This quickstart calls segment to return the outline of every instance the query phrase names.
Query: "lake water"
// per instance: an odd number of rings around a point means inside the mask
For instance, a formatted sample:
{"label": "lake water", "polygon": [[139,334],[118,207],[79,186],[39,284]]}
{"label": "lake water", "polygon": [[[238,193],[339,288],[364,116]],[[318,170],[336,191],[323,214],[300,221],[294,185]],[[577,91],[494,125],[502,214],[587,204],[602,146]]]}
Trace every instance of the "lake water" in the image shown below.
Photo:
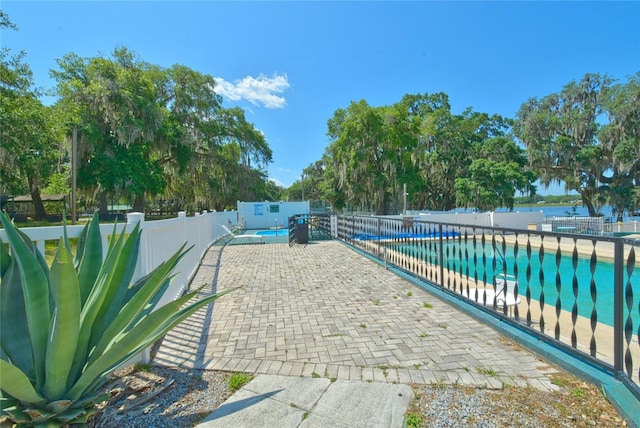
{"label": "lake water", "polygon": [[[587,208],[581,205],[575,206],[575,210],[573,205],[558,205],[534,204],[529,206],[521,205],[514,207],[513,212],[537,212],[542,211],[545,217],[556,216],[589,216]],[[615,221],[615,217],[612,212],[613,211],[611,206],[604,206],[599,212],[606,218],[613,218]],[[625,216],[624,221],[640,221],[640,216]],[[474,212],[474,209],[457,209],[453,212]],[[509,210],[505,208],[497,208],[495,212],[508,212]]]}

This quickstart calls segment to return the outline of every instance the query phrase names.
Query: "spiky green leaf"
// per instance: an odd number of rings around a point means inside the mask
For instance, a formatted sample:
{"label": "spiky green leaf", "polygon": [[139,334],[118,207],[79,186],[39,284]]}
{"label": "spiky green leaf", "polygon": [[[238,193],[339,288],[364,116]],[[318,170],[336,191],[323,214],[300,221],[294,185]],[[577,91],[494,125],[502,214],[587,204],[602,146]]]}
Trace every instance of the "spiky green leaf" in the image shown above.
{"label": "spiky green leaf", "polygon": [[40,389],[44,383],[45,361],[47,338],[50,321],[50,312],[48,279],[40,264],[39,260],[29,248],[9,219],[4,214],[0,214],[0,220],[3,224],[12,250],[12,255],[16,258],[19,268],[24,297],[25,310],[34,361],[36,384],[36,389]]}
{"label": "spiky green leaf", "polygon": [[160,295],[159,289],[164,285],[166,290],[168,277],[171,272],[187,252],[183,250],[184,244],[171,258],[159,266],[148,276],[143,284],[139,285],[135,294],[110,323],[104,331],[93,355],[89,362],[95,361],[98,356],[102,354],[107,347],[114,339],[119,332],[126,331],[131,324],[139,320],[140,315],[153,297]]}
{"label": "spiky green leaf", "polygon": [[38,393],[27,376],[18,368],[12,364],[4,360],[0,359],[0,373],[3,373],[0,377],[0,387],[5,393],[18,400],[25,403],[29,403],[40,404],[44,402],[44,398],[38,394]]}
{"label": "spiky green leaf", "polygon": [[44,387],[44,393],[48,399],[55,400],[62,398],[67,388],[69,374],[78,343],[81,303],[80,290],[71,254],[65,244],[63,239],[60,239],[56,255],[52,263],[50,274],[50,285],[55,307],[47,349],[46,364],[46,379]]}
{"label": "spiky green leaf", "polygon": [[[77,347],[70,376],[70,382],[74,382],[79,376],[85,365],[90,353],[91,348],[93,325],[104,302],[105,297],[108,291],[108,286],[111,282],[119,255],[121,249],[124,244],[125,236],[124,230],[117,238],[113,234],[106,257],[95,284],[82,308],[80,330]],[[114,234],[116,229],[114,225]]]}
{"label": "spiky green leaf", "polygon": [[12,258],[9,253],[8,250],[7,246],[1,240],[0,243],[0,282],[2,277],[6,271],[9,267],[11,263]]}
{"label": "spiky green leaf", "polygon": [[0,285],[0,347],[6,355],[5,359],[13,364],[25,373],[29,378],[35,382],[35,369],[24,301],[24,297],[17,260],[12,259],[12,263],[2,277]]}
{"label": "spiky green leaf", "polygon": [[106,293],[104,299],[104,303],[98,312],[93,326],[90,346],[95,346],[98,341],[104,336],[104,332],[113,321],[125,304],[124,300],[136,267],[141,237],[139,222],[137,224],[122,246],[117,258],[110,281],[106,286]]}
{"label": "spiky green leaf", "polygon": [[78,266],[78,282],[80,285],[81,299],[83,306],[86,301],[90,293],[94,286],[102,265],[102,240],[100,232],[98,211],[93,216],[90,222],[85,225],[81,234],[76,252],[76,262]]}
{"label": "spiky green leaf", "polygon": [[189,293],[178,299],[163,306],[150,314],[142,320],[132,329],[115,343],[92,364],[88,365],[76,384],[69,390],[69,397],[73,400],[77,399],[91,387],[95,380],[113,370],[145,348],[149,346],[163,335],[202,307],[233,290],[233,288],[224,292],[205,297],[181,309],[181,307],[197,294],[197,292]]}

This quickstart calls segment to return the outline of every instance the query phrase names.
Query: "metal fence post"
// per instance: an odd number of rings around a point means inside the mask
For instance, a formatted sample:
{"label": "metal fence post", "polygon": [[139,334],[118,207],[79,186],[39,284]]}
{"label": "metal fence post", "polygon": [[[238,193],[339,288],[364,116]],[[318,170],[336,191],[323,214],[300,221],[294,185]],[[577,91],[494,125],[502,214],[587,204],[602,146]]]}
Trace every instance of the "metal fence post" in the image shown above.
{"label": "metal fence post", "polygon": [[440,270],[439,286],[444,287],[444,260],[443,229],[443,225],[441,222],[439,225],[439,259],[440,267],[439,272]]}
{"label": "metal fence post", "polygon": [[624,318],[624,247],[622,239],[617,239],[614,244],[614,334],[614,369],[616,373],[623,370],[623,362],[624,348],[623,350]]}
{"label": "metal fence post", "polygon": [[378,250],[378,258],[380,258],[380,251],[381,235],[381,220],[379,217],[376,219],[377,227],[377,234],[378,246],[377,244]]}

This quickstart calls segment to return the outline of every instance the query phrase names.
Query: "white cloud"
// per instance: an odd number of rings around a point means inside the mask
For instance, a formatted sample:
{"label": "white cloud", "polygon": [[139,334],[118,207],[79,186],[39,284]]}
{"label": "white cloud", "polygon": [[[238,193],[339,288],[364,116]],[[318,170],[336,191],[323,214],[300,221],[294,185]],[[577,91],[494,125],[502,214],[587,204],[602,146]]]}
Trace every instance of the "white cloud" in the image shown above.
{"label": "white cloud", "polygon": [[237,101],[244,99],[257,106],[263,106],[270,109],[281,108],[285,106],[286,102],[285,98],[276,94],[282,94],[290,85],[286,74],[270,77],[260,74],[258,77],[248,76],[240,80],[236,80],[232,84],[219,77],[215,78],[216,84],[214,91],[228,100]]}
{"label": "white cloud", "polygon": [[285,185],[282,181],[281,181],[275,178],[269,178],[269,180],[278,186],[286,188],[290,186]]}

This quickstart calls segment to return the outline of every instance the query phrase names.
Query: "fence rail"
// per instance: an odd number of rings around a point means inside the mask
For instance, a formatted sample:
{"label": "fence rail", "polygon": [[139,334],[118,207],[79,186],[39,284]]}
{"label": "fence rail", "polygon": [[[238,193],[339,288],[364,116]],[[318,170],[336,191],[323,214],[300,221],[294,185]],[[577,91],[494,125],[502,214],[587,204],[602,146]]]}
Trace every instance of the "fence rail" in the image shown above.
{"label": "fence rail", "polygon": [[[142,232],[138,260],[132,283],[148,274],[177,251],[186,242],[186,248],[193,247],[180,261],[175,270],[176,274],[166,292],[160,300],[158,306],[172,301],[183,294],[195,274],[203,256],[210,245],[224,235],[225,231],[220,228],[220,224],[237,223],[237,212],[233,211],[220,212],[203,213],[189,218],[184,212],[179,213],[177,218],[145,222],[144,214],[138,213],[131,213],[127,215],[127,223],[118,224],[116,228],[117,234],[131,230],[136,222],[141,222]],[[25,228],[21,229],[35,244],[38,249],[45,255],[46,241],[56,241],[64,234],[61,226],[50,227]],[[100,224],[103,248],[105,256],[109,240],[114,230],[114,224]],[[83,225],[67,226],[67,233],[69,238],[79,238]],[[0,229],[0,241],[7,242],[7,238],[4,230]],[[149,355],[146,351],[139,359],[148,360]]]}
{"label": "fence rail", "polygon": [[621,378],[636,395],[640,398],[640,346],[637,341],[640,334],[640,262],[637,257],[640,241],[611,236],[589,236],[577,234],[429,222],[409,218],[397,219],[378,217],[338,216],[338,238],[421,280],[431,283],[454,296],[495,315],[597,365]]}
{"label": "fence rail", "polygon": [[593,235],[616,235],[635,234],[640,233],[640,224],[637,220],[622,222],[614,222],[611,218],[599,217],[571,216],[548,216],[544,218],[543,227],[547,227],[547,231]]}

